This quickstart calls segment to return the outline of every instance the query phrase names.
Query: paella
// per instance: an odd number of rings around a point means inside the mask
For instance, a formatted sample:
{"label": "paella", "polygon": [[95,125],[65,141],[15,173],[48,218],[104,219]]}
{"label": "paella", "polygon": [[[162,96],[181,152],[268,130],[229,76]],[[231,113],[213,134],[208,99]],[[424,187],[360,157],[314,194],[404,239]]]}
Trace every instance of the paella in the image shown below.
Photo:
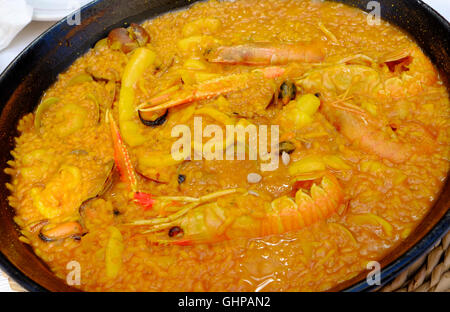
{"label": "paella", "polygon": [[34,112],[22,117],[7,173],[11,176],[9,204],[15,209],[15,221],[20,228],[21,241],[29,245],[57,276],[85,291],[324,291],[356,276],[372,261],[378,261],[405,240],[431,208],[447,176],[449,161],[449,94],[439,74],[427,56],[408,35],[385,21],[374,22],[366,13],[339,3],[303,0],[208,1],[137,24],[114,29],[58,77],[57,81],[44,93]]}

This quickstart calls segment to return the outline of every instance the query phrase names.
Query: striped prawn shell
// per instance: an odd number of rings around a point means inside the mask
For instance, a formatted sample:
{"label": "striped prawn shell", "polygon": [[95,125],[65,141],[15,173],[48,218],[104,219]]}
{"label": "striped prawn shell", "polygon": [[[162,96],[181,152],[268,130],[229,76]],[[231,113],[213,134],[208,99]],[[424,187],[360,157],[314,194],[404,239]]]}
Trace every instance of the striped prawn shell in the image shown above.
{"label": "striped prawn shell", "polygon": [[302,188],[296,194],[295,199],[287,196],[279,198],[273,201],[271,207],[271,212],[267,214],[266,218],[261,224],[261,230],[260,235],[265,236],[275,234],[281,234],[286,232],[298,230],[311,225],[317,222],[323,221],[327,219],[336,212],[343,200],[343,192],[336,178],[330,175],[327,175],[322,178],[321,185],[313,184],[308,195]]}

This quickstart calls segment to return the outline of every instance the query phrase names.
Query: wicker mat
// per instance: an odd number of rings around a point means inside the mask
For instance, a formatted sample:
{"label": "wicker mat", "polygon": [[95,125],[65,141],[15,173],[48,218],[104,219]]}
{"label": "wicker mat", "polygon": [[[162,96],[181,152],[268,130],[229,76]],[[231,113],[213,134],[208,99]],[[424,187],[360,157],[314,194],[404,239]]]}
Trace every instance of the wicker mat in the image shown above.
{"label": "wicker mat", "polygon": [[392,282],[380,290],[382,291],[389,292],[393,291],[406,292],[439,292],[450,291],[450,230],[442,240],[437,242],[434,247],[429,253],[424,255],[406,270],[402,273]]}
{"label": "wicker mat", "polygon": [[[10,278],[8,276],[8,279],[11,290],[18,292],[25,292],[27,291],[18,284]],[[3,271],[2,273],[6,276],[6,275]]]}
{"label": "wicker mat", "polygon": [[[380,291],[387,292],[450,292],[450,230],[443,239],[436,243],[434,248],[427,254],[422,257],[401,274],[392,282],[381,289]],[[9,279],[10,286],[12,290],[21,292],[25,291],[22,287],[12,280]]]}

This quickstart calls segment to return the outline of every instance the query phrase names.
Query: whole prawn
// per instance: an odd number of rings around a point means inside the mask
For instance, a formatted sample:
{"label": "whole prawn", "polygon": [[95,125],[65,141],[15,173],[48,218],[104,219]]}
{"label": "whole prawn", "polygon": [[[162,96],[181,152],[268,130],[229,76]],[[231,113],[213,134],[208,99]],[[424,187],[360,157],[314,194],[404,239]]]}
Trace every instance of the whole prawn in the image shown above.
{"label": "whole prawn", "polygon": [[321,111],[334,126],[348,139],[353,143],[357,145],[365,151],[372,153],[396,163],[404,163],[411,155],[412,151],[411,147],[400,142],[395,142],[384,133],[381,127],[371,120],[372,118],[367,114],[360,114],[341,109],[324,104],[323,103]]}
{"label": "whole prawn", "polygon": [[256,43],[233,46],[222,46],[210,51],[207,56],[208,61],[214,63],[232,64],[253,65],[284,65],[290,62],[296,62],[317,63],[323,61],[325,57],[325,50],[322,42],[315,42],[310,44],[298,43],[291,44],[289,43],[281,43],[277,44],[267,43]]}
{"label": "whole prawn", "polygon": [[[321,111],[324,115],[348,140],[357,145],[366,152],[373,153],[394,163],[403,163],[412,157],[415,152],[430,154],[435,151],[437,146],[432,133],[423,125],[418,122],[405,121],[392,128],[389,121],[379,114],[375,116],[356,104],[350,103],[350,99],[357,103],[357,98],[366,95],[377,101],[385,100],[385,94],[390,94],[392,90],[385,87],[379,72],[369,66],[339,64],[310,71],[301,79],[297,81],[298,86],[311,93],[319,91],[322,95]],[[336,101],[331,100],[340,92],[344,92],[344,97]]]}
{"label": "whole prawn", "polygon": [[[318,184],[314,183],[308,192],[302,189],[296,192],[295,198],[284,196],[274,200],[271,205],[266,207],[263,215],[256,216],[250,211],[236,213],[235,209],[225,209],[216,202],[203,204],[194,208],[195,203],[188,204],[187,207],[173,217],[159,218],[134,222],[133,225],[146,225],[150,227],[143,233],[159,233],[166,235],[166,239],[155,239],[157,243],[180,245],[188,245],[204,243],[216,243],[222,241],[243,238],[258,238],[298,230],[320,221],[324,221],[336,212],[343,200],[343,192],[337,180],[331,175],[325,175]],[[170,239],[174,232],[181,236]]]}
{"label": "whole prawn", "polygon": [[281,77],[285,72],[285,68],[273,66],[255,70],[249,73],[234,74],[214,79],[192,86],[185,86],[178,90],[154,97],[149,101],[138,106],[138,110],[141,116],[145,117],[153,112],[167,109],[181,105],[191,103],[198,101],[210,99],[233,92],[239,91],[248,87],[248,82],[251,76],[260,75],[265,79],[269,80]]}
{"label": "whole prawn", "polygon": [[[386,129],[391,126],[384,125],[372,116],[364,112],[350,111],[344,107],[337,107],[328,103],[323,102],[321,111],[332,124],[348,139],[353,143],[357,145],[367,152],[373,153],[394,163],[402,163],[406,161],[418,150],[423,153],[431,153],[436,149],[436,144],[432,134],[428,131],[420,124],[416,122],[407,122],[397,127],[397,132],[403,128],[404,132],[403,141],[395,140],[386,133],[383,129],[383,125]],[[414,136],[409,133],[415,133]]]}

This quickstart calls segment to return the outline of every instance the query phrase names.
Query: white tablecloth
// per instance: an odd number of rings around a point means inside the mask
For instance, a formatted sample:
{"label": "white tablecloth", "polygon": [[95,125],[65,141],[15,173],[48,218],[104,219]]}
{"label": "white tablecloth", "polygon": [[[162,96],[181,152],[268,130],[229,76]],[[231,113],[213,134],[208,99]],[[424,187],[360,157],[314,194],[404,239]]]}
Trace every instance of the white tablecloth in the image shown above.
{"label": "white tablecloth", "polygon": [[[0,72],[2,72],[15,57],[30,43],[38,36],[53,24],[53,22],[33,22],[26,26],[22,31],[12,42],[9,47],[4,50],[0,52]],[[450,21],[450,0],[422,0],[431,6],[448,20]],[[0,273],[0,292],[12,291],[9,286],[7,279]]]}

